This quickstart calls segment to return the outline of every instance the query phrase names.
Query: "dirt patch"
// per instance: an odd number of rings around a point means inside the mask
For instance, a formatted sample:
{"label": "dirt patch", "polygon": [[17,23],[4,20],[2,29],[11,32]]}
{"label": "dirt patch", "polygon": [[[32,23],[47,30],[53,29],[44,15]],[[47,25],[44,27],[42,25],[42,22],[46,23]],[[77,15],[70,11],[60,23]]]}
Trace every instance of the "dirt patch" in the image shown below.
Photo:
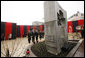
{"label": "dirt patch", "polygon": [[66,51],[62,49],[61,53],[57,55],[52,54],[48,52],[47,53],[45,42],[39,42],[41,43],[37,43],[31,47],[32,52],[37,56],[40,57],[66,57],[70,50],[71,51],[72,50],[74,46],[76,46],[77,43],[73,43],[69,42],[68,45],[70,45],[69,49],[66,50]]}

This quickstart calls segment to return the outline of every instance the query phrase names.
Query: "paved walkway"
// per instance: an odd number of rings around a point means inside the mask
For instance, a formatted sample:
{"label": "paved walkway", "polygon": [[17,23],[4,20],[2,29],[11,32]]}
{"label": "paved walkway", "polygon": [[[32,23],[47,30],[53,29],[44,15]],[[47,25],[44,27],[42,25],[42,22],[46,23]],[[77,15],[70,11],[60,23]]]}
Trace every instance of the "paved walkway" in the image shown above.
{"label": "paved walkway", "polygon": [[[8,46],[10,53],[12,55],[12,57],[23,57],[25,55],[25,51],[27,47],[29,47],[29,50],[31,46],[33,45],[32,40],[30,44],[28,43],[28,38],[27,37],[24,37],[24,38],[16,38],[16,40],[14,39],[14,40],[6,40],[6,41],[1,41],[1,52],[3,52],[1,53],[1,57],[6,57],[3,54],[5,54],[6,53],[5,50]],[[30,49],[30,51],[31,53],[30,53],[30,57],[33,57],[34,56]],[[40,39],[38,39],[40,43],[41,41],[44,41],[43,37],[41,40]],[[37,41],[35,40],[35,41]],[[13,47],[15,47],[13,48]],[[2,53],[4,53],[2,54]],[[12,52],[12,53],[11,53]]]}
{"label": "paved walkway", "polygon": [[84,57],[84,40],[81,45],[75,54],[74,57]]}

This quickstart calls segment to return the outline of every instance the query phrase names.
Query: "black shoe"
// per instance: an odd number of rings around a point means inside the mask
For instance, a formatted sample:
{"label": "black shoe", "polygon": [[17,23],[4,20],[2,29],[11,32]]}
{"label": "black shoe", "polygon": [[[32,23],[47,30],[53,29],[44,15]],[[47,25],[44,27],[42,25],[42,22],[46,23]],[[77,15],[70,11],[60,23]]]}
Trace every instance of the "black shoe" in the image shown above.
{"label": "black shoe", "polygon": [[38,44],[38,41],[37,42]]}
{"label": "black shoe", "polygon": [[34,42],[33,42],[34,44],[36,43]]}

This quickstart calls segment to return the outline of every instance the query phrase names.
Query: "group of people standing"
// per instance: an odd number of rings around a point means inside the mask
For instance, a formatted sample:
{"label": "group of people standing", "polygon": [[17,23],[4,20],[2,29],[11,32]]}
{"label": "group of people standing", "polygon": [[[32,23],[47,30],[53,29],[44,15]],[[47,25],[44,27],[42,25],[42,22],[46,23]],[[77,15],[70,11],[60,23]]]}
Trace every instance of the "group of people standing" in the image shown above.
{"label": "group of people standing", "polygon": [[76,31],[78,34],[78,31],[81,31],[81,38],[84,38],[84,25],[81,25],[76,27]]}
{"label": "group of people standing", "polygon": [[38,44],[38,37],[39,37],[41,41],[41,37],[42,39],[44,36],[44,32],[43,32],[36,30],[31,30],[33,31],[29,31],[28,34],[28,42],[30,43],[32,37],[32,41],[35,45],[35,38],[37,42]]}

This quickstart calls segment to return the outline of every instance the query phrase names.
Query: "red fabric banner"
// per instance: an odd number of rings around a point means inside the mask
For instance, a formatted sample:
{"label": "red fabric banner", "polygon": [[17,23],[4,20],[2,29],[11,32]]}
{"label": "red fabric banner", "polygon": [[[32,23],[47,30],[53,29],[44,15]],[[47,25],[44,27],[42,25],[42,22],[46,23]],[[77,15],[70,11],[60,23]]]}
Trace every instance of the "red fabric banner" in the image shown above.
{"label": "red fabric banner", "polygon": [[78,20],[78,25],[81,26],[79,25],[84,25],[84,20]]}
{"label": "red fabric banner", "polygon": [[68,21],[67,23],[68,27],[67,25],[68,29],[68,33],[72,33],[73,32],[73,28],[72,21]]}
{"label": "red fabric banner", "polygon": [[42,33],[43,29],[43,25],[40,25],[40,30]]}
{"label": "red fabric banner", "polygon": [[6,22],[5,25],[5,40],[8,40],[8,35],[11,34],[12,34],[12,23],[10,23]]}
{"label": "red fabric banner", "polygon": [[20,36],[23,37],[24,30],[24,26],[22,25],[20,25]]}
{"label": "red fabric banner", "polygon": [[[81,26],[79,25],[84,25],[84,19],[80,20],[78,20],[78,25]],[[80,30],[79,32],[81,32]]]}

